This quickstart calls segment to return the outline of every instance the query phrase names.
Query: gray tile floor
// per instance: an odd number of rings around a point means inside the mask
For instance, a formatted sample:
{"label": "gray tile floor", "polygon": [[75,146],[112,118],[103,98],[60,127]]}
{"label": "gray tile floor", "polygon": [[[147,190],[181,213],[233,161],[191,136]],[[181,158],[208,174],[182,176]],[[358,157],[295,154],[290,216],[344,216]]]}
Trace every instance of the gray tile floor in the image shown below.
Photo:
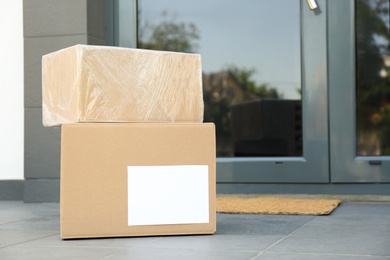
{"label": "gray tile floor", "polygon": [[156,237],[67,240],[61,240],[60,235],[59,203],[25,204],[21,202],[0,201],[0,260],[23,259],[106,259],[110,260],[125,259],[252,259],[260,260],[265,259],[355,259],[359,260],[368,259],[390,259],[390,204],[382,203],[342,203],[330,216],[251,215],[217,214],[217,234],[211,235]]}

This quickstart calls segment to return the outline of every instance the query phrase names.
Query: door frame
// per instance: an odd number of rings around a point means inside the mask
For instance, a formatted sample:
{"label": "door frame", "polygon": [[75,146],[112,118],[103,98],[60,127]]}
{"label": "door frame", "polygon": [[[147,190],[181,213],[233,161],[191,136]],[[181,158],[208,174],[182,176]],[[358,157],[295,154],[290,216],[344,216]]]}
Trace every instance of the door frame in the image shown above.
{"label": "door frame", "polygon": [[132,48],[137,48],[137,10],[138,6],[137,4],[137,0],[106,0],[106,44],[109,46],[116,46]]}
{"label": "door frame", "polygon": [[[303,133],[305,139],[309,133],[311,140],[304,139],[304,157],[241,158],[217,158],[217,193],[296,193],[319,194],[390,194],[390,183],[366,183],[361,178],[358,183],[350,182],[352,173],[342,173],[350,171],[345,167],[349,164],[342,159],[343,154],[339,150],[338,144],[345,138],[355,138],[355,133],[349,128],[343,128],[342,124],[349,122],[351,127],[355,125],[346,115],[342,116],[346,105],[350,106],[349,110],[353,111],[355,107],[354,99],[343,100],[343,95],[351,96],[355,86],[354,79],[355,75],[354,38],[354,0],[317,0],[318,8],[313,11],[309,9],[306,0],[300,0],[302,18],[301,22],[302,66],[306,66],[307,70],[302,70],[302,80],[303,106],[312,105],[314,110],[303,109]],[[136,28],[137,14],[137,8],[129,8],[133,22],[129,25]],[[318,132],[311,122],[326,122],[326,127],[322,126],[322,131]],[[326,107],[316,104],[319,98],[326,101]],[[349,72],[338,73],[340,66],[348,68]],[[132,37],[134,42],[137,38],[136,30],[132,30],[133,34],[125,37]],[[346,40],[343,45],[336,40],[341,37]],[[351,146],[351,141],[342,143],[342,146]],[[131,0],[132,6],[136,6],[138,0]],[[352,60],[345,59],[346,52]],[[328,124],[330,117],[335,123]],[[315,148],[313,154],[309,153],[311,148]],[[337,58],[341,58],[341,62],[338,66]],[[349,156],[350,159],[355,160],[354,156]],[[344,77],[338,74],[349,74]],[[332,160],[333,168],[329,167]],[[333,138],[328,138],[330,132]],[[113,17],[109,13],[107,17]],[[341,78],[335,81],[335,77]],[[126,46],[135,48],[137,46]],[[342,27],[343,23],[347,27]],[[337,101],[340,105],[335,105]],[[340,166],[340,170],[335,169]],[[127,27],[122,24],[123,28]]]}
{"label": "door frame", "polygon": [[[329,42],[329,109],[330,143],[331,173],[331,183],[383,183],[390,182],[390,156],[357,156],[356,147],[356,67],[355,0],[339,0],[328,2],[329,18],[328,28]],[[374,161],[381,162],[381,165],[369,164]]]}
{"label": "door frame", "polygon": [[317,0],[318,9],[311,10],[306,0],[300,0],[300,6],[301,18],[300,22],[301,32],[301,66],[302,110],[303,157],[268,157],[246,158],[217,158],[217,183],[329,183],[328,123],[327,60],[327,13],[326,0]]}

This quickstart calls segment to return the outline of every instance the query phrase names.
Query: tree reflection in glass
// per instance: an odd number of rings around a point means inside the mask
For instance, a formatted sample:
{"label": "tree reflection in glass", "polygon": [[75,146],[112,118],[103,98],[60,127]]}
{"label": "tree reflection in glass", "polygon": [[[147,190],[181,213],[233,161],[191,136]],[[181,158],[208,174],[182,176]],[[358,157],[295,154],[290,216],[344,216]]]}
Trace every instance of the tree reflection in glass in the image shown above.
{"label": "tree reflection in glass", "polygon": [[356,92],[357,126],[357,155],[362,156],[369,156],[390,155],[390,74],[389,29],[389,0],[358,0],[356,12],[357,52],[357,77]]}
{"label": "tree reflection in glass", "polygon": [[181,1],[177,0],[138,0],[138,48],[186,52],[196,52],[202,55],[204,107],[204,122],[214,122],[216,126],[217,156],[221,157],[238,156],[302,156],[302,128],[300,50],[300,7],[299,0],[283,0],[261,1],[244,0],[240,1],[218,0]]}

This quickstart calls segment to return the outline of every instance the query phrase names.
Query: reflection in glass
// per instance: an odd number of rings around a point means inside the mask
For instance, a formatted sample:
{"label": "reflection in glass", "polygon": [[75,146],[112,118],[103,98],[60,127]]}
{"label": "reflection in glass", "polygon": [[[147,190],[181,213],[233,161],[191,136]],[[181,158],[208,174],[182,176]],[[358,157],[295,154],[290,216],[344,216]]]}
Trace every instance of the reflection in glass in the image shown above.
{"label": "reflection in glass", "polygon": [[364,156],[369,156],[390,155],[390,74],[389,29],[389,1],[373,0],[358,0],[356,14],[357,46],[357,75],[356,96],[357,118],[357,155]]}
{"label": "reflection in glass", "polygon": [[217,145],[217,156],[302,156],[302,139],[300,57],[300,23],[299,0],[252,1],[248,0],[237,1],[219,0],[208,1],[204,0],[194,1],[164,0],[138,0],[138,48],[198,53],[202,54],[203,80],[203,88],[205,107],[205,122],[212,122],[216,123]]}

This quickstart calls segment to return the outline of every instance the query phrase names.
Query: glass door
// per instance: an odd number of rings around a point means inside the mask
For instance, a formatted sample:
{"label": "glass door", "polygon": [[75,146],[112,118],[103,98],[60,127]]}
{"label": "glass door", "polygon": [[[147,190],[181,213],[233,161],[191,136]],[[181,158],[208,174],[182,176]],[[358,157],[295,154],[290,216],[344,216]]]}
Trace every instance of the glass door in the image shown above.
{"label": "glass door", "polygon": [[328,139],[328,116],[326,23],[327,13],[325,0],[316,1],[319,8],[312,10],[306,0],[240,1],[212,0],[193,1],[165,0],[138,0],[138,48],[186,52],[196,52],[202,55],[204,101],[205,105],[205,122],[212,122],[216,123],[217,139],[217,182],[241,183],[245,182],[270,183],[286,183],[291,182],[310,183],[329,182]]}
{"label": "glass door", "polygon": [[351,183],[355,182],[370,183],[379,183],[390,182],[390,93],[389,8],[389,1],[371,0],[343,0],[343,1],[329,1],[329,83],[331,158],[331,181],[335,183]]}

